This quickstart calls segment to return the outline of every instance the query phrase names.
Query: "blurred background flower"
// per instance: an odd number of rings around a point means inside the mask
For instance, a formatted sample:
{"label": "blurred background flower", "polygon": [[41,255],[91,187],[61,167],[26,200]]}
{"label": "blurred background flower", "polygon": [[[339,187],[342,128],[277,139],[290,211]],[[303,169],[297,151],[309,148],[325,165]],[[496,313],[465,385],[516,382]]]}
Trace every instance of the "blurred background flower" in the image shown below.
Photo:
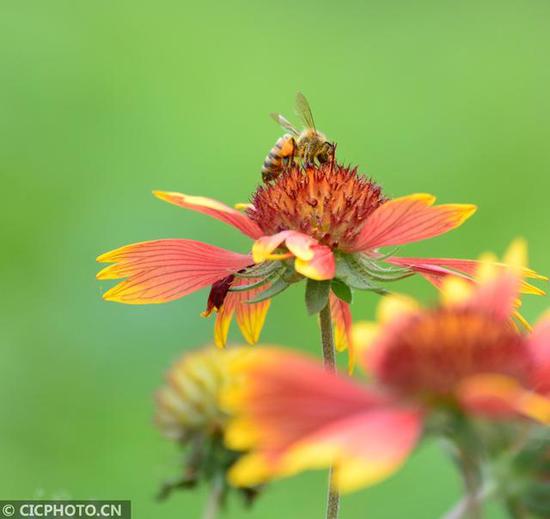
{"label": "blurred background flower", "polygon": [[483,418],[498,432],[504,424],[528,422],[550,425],[550,394],[541,382],[550,362],[550,329],[546,315],[529,335],[520,332],[512,319],[521,286],[526,256],[525,244],[519,241],[511,246],[510,267],[506,269],[492,264],[481,264],[476,285],[459,278],[448,278],[442,289],[442,304],[424,310],[412,299],[396,295],[385,296],[380,302],[379,323],[356,324],[354,339],[358,362],[372,378],[370,384],[361,386],[350,379],[323,370],[320,363],[287,351],[274,349],[254,350],[234,362],[234,381],[224,398],[235,416],[227,428],[226,441],[231,448],[251,450],[230,469],[230,480],[239,484],[256,484],[273,478],[292,475],[309,468],[335,466],[334,484],[341,490],[348,491],[378,482],[397,470],[414,449],[423,431],[449,440],[471,496],[476,496],[483,486],[486,462],[490,467],[493,460],[485,450],[486,436],[476,432],[471,424]]}
{"label": "blurred background flower", "polygon": [[220,351],[212,346],[187,353],[169,369],[166,379],[166,385],[159,390],[156,395],[157,405],[155,419],[157,426],[166,437],[177,442],[182,450],[183,454],[180,473],[162,485],[159,495],[159,499],[166,499],[174,490],[195,488],[199,483],[205,483],[210,492],[205,509],[205,517],[214,517],[215,511],[222,508],[231,489],[238,491],[245,499],[246,504],[251,504],[258,494],[259,487],[230,487],[225,474],[231,466],[243,454],[226,448],[223,441],[227,423],[231,416],[220,407],[220,399],[231,380],[230,365],[247,350],[243,347],[233,347]]}

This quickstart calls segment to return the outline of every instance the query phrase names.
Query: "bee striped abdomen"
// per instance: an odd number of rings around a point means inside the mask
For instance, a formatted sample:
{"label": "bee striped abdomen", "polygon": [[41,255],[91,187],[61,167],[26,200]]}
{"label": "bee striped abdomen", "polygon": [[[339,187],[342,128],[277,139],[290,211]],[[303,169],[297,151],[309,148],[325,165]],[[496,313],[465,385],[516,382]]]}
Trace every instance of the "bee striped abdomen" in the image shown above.
{"label": "bee striped abdomen", "polygon": [[287,134],[279,138],[266,157],[264,161],[261,173],[264,181],[268,181],[276,178],[283,168],[283,161],[294,153],[295,143],[293,136]]}

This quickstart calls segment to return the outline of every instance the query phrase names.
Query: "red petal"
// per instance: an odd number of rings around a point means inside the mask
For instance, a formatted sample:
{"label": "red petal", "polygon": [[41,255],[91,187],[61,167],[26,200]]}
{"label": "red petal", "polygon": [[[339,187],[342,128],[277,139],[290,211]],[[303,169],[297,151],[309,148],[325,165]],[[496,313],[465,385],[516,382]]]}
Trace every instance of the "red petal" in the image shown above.
{"label": "red petal", "polygon": [[467,303],[467,307],[481,310],[495,317],[496,319],[503,320],[511,319],[516,307],[519,295],[519,289],[521,281],[518,276],[511,272],[507,272],[503,271],[494,279],[477,284],[477,287],[471,298]]}
{"label": "red petal", "polygon": [[217,247],[196,241],[181,239],[169,239],[137,243],[111,251],[100,256],[97,261],[115,263],[98,272],[97,279],[111,279],[128,278],[106,292],[103,297],[107,300],[130,304],[140,304],[161,303],[174,300],[211,284],[251,264],[250,256],[239,254]]}
{"label": "red petal", "polygon": [[533,379],[532,383],[535,390],[550,396],[550,311],[548,311],[539,321],[534,328],[532,334],[528,337],[529,345],[533,358]]}
{"label": "red petal", "polygon": [[263,236],[255,241],[252,248],[252,254],[255,263],[260,263],[267,260],[272,259],[272,252],[280,246],[293,231],[286,231],[282,231],[273,235]]}
{"label": "red petal", "polygon": [[401,245],[422,240],[443,234],[459,226],[476,211],[476,207],[468,204],[449,204],[433,206],[435,199],[432,195],[417,194],[390,200],[376,209],[372,215],[368,217],[363,228],[358,236],[352,251],[362,251],[387,246]]}
{"label": "red petal", "polygon": [[438,288],[440,288],[444,279],[448,276],[457,276],[467,280],[471,280],[470,276],[474,274],[479,265],[479,262],[472,260],[428,258],[421,258],[399,257],[392,256],[385,259],[386,262],[396,265],[410,268]]}
{"label": "red petal", "polygon": [[[257,303],[250,304],[246,302],[271,285],[266,284],[259,287],[243,292],[228,292],[223,305],[217,314],[215,328],[215,343],[218,347],[222,347],[226,346],[229,327],[233,316],[236,311],[237,323],[245,340],[250,344],[256,344],[259,339],[271,301],[267,300]],[[238,278],[233,281],[232,286],[241,286],[254,283],[260,279],[254,278],[240,279]]]}
{"label": "red petal", "polygon": [[397,407],[388,399],[342,376],[326,371],[319,363],[299,355],[272,349],[254,350],[243,366],[244,384],[241,392],[236,393],[230,400],[238,418],[229,428],[227,438],[229,445],[240,448],[253,448],[252,453],[233,466],[230,476],[234,483],[248,484],[310,468],[333,465],[336,469],[335,484],[342,489],[348,490],[383,479],[400,466],[414,446],[420,433],[421,417],[418,411]]}
{"label": "red petal", "polygon": [[545,424],[550,424],[550,399],[527,389],[523,387],[513,378],[497,374],[483,374],[470,377],[463,382],[458,390],[457,395],[464,408],[471,413],[493,418],[509,419],[524,416]]}
{"label": "red petal", "polygon": [[328,280],[334,278],[336,268],[334,256],[331,249],[329,247],[322,245],[317,245],[312,247],[314,257],[308,261],[297,257],[295,261],[295,270],[301,274],[313,280]]}
{"label": "red petal", "polygon": [[272,254],[274,250],[280,247],[284,243],[292,255],[305,261],[309,261],[313,259],[315,253],[314,248],[319,242],[308,235],[295,231],[289,230],[285,230],[273,235],[263,236],[254,242],[252,252],[255,263],[260,263],[265,260],[274,259]]}
{"label": "red petal", "polygon": [[352,317],[349,304],[336,297],[331,291],[330,296],[331,313],[334,325],[334,338],[337,351],[341,351],[348,350],[348,356],[349,360],[348,364],[350,374],[353,370],[355,361],[354,354],[351,331],[352,329]]}
{"label": "red petal", "polygon": [[394,257],[394,256],[385,260],[393,264],[404,266],[415,266],[427,268],[432,267],[436,267],[435,271],[439,267],[447,268],[473,276],[479,268],[480,264],[479,260],[465,259],[443,258],[428,258],[406,257]]}
{"label": "red petal", "polygon": [[[450,276],[459,277],[477,286],[475,292],[468,306],[482,309],[492,314],[499,319],[510,319],[517,306],[517,302],[521,293],[536,294],[544,294],[544,292],[524,281],[504,264],[494,264],[498,269],[498,274],[494,279],[481,282],[474,278],[482,262],[475,260],[440,258],[423,258],[389,257],[385,261],[395,265],[408,267],[422,276],[437,288],[442,288],[444,279]],[[523,269],[522,275],[537,275],[529,269]]]}
{"label": "red petal", "polygon": [[[441,280],[450,274],[468,279],[476,276],[478,270],[482,262],[478,260],[466,259],[440,258],[393,257],[389,257],[386,261],[396,265],[409,267],[421,275],[437,287],[441,287]],[[520,286],[520,292],[526,294],[545,295],[544,291],[523,280]],[[532,278],[542,280],[547,279],[533,270],[528,268],[522,268],[522,275],[527,278]],[[497,262],[493,264],[503,271],[507,271],[510,267],[506,264]]]}
{"label": "red petal", "polygon": [[204,197],[191,196],[175,192],[170,192],[154,191],[153,194],[158,198],[178,206],[205,214],[215,218],[236,228],[246,235],[253,239],[257,239],[263,235],[262,231],[257,224],[250,219],[247,215],[216,200]]}

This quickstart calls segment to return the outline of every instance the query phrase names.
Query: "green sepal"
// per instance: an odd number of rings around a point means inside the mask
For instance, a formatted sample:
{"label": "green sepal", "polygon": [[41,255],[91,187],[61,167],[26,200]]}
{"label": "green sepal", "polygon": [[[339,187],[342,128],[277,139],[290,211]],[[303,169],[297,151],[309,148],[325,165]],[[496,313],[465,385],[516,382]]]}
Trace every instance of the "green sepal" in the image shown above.
{"label": "green sepal", "polygon": [[235,273],[235,276],[241,278],[249,278],[264,277],[272,274],[276,271],[280,269],[284,266],[282,262],[278,261],[267,261],[246,268],[240,272]]}
{"label": "green sepal", "polygon": [[328,304],[330,291],[331,282],[330,280],[318,281],[307,279],[305,298],[307,310],[310,315],[317,314]]}
{"label": "green sepal", "polygon": [[336,277],[345,283],[348,287],[360,290],[372,291],[381,295],[385,295],[389,293],[387,290],[379,286],[376,281],[386,282],[393,281],[407,277],[413,273],[408,270],[402,269],[383,268],[372,260],[364,258],[361,254],[339,254],[336,259]]}
{"label": "green sepal", "polygon": [[378,285],[374,284],[368,274],[367,270],[350,254],[344,254],[338,256],[336,259],[336,277],[344,282],[348,286],[360,290],[377,290],[381,288]]}
{"label": "green sepal", "polygon": [[256,288],[264,285],[271,281],[275,278],[280,277],[284,271],[281,269],[280,271],[276,271],[269,275],[253,283],[245,285],[232,286],[229,288],[229,292],[245,292],[254,288]]}
{"label": "green sepal", "polygon": [[364,254],[358,254],[353,257],[368,273],[369,277],[377,281],[388,282],[400,280],[415,274],[412,270],[407,268],[386,267],[380,264],[378,259],[374,259],[370,258]]}
{"label": "green sepal", "polygon": [[273,283],[270,287],[263,291],[254,298],[247,301],[248,304],[252,304],[261,302],[271,298],[277,295],[283,291],[292,284],[286,281],[282,277],[278,277]]}
{"label": "green sepal", "polygon": [[337,297],[347,303],[351,304],[353,300],[353,294],[351,288],[343,281],[335,277],[332,281],[331,286],[332,290]]}

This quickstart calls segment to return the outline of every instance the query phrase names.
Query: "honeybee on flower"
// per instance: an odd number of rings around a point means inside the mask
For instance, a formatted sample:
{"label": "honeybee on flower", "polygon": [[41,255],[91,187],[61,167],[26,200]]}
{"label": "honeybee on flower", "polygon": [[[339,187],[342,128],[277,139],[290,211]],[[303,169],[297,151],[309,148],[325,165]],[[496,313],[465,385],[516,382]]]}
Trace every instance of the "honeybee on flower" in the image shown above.
{"label": "honeybee on flower", "polygon": [[[385,293],[385,285],[417,273],[439,288],[450,274],[471,281],[478,264],[475,260],[460,259],[403,257],[384,250],[442,235],[462,225],[477,210],[473,204],[436,204],[434,195],[420,193],[394,198],[388,197],[374,180],[359,173],[358,169],[311,159],[301,163],[292,163],[270,183],[259,186],[241,212],[214,199],[174,192],[154,191],[156,197],[171,204],[211,216],[233,227],[251,239],[251,248],[243,254],[230,251],[203,242],[186,239],[164,239],[130,244],[100,255],[97,261],[111,263],[96,275],[100,280],[123,279],[103,294],[104,299],[125,304],[149,304],[173,301],[207,286],[211,287],[204,316],[216,313],[214,340],[219,347],[225,345],[233,315],[247,342],[253,344],[257,342],[269,308],[271,299],[295,283],[306,281],[306,304],[310,313],[318,313],[329,304],[336,330],[337,348],[343,350],[350,346],[350,306],[353,289]],[[543,293],[537,288],[525,282],[522,288],[525,292]],[[538,278],[534,271],[525,268],[524,277]]]}
{"label": "honeybee on flower", "polygon": [[295,159],[299,159],[304,165],[323,164],[334,160],[335,144],[328,141],[327,137],[317,130],[308,101],[302,93],[298,92],[296,99],[296,110],[305,125],[304,130],[298,131],[282,114],[272,113],[272,118],[290,133],[284,135],[278,139],[266,157],[261,171],[263,181],[268,182],[275,179],[279,175],[288,167],[293,164]]}

